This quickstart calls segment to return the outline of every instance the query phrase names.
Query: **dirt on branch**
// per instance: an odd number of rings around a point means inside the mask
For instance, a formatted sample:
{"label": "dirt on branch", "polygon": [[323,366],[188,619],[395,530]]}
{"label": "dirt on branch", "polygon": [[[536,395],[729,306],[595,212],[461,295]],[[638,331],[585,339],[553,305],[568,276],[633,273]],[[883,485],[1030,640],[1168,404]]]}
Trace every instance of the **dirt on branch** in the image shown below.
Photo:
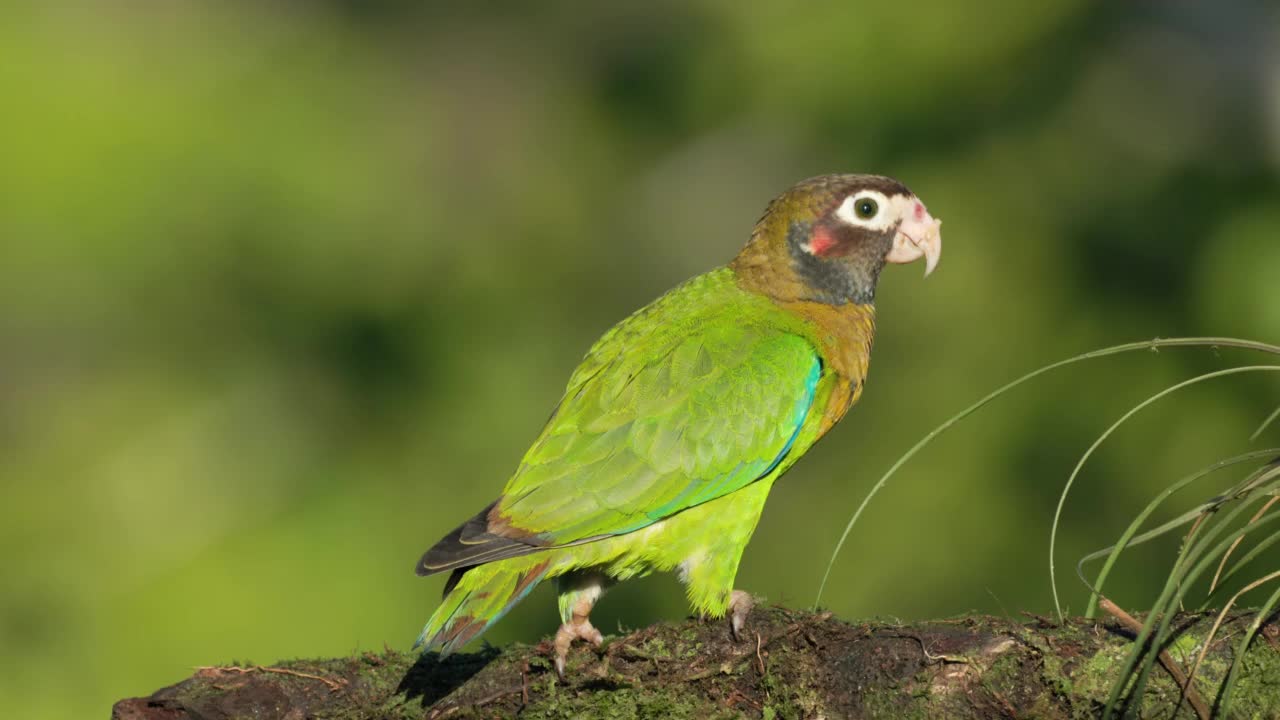
{"label": "dirt on branch", "polygon": [[[244,718],[600,718],[1080,718],[1097,717],[1132,645],[1133,633],[1121,622],[1076,619],[1060,625],[1041,618],[1026,622],[980,616],[905,625],[843,622],[830,616],[774,607],[753,611],[744,642],[732,642],[725,624],[695,621],[657,625],[608,640],[599,651],[576,645],[570,657],[567,683],[558,682],[549,662],[549,644],[515,646],[446,658],[390,651],[329,660],[296,660],[272,666],[211,667],[148,697],[122,700],[113,708],[113,720],[216,720]],[[1189,704],[1165,668],[1157,666],[1142,702],[1141,717],[1196,718],[1206,708],[1217,712],[1220,688],[1251,614],[1232,615],[1219,631],[1192,682],[1202,704],[1200,712]],[[1231,697],[1229,717],[1280,717],[1280,625],[1273,616],[1251,644]],[[1215,616],[1191,613],[1177,618],[1178,635],[1164,648],[1184,673],[1192,666]]]}

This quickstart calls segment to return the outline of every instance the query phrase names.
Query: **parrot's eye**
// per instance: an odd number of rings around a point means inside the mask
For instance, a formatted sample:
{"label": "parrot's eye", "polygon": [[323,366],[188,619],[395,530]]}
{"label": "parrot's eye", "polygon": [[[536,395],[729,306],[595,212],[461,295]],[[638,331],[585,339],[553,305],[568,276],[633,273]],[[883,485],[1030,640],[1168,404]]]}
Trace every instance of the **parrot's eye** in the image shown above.
{"label": "parrot's eye", "polygon": [[844,198],[843,202],[835,211],[835,217],[846,224],[880,232],[886,231],[897,215],[896,197],[892,199],[878,192],[870,190],[861,190]]}

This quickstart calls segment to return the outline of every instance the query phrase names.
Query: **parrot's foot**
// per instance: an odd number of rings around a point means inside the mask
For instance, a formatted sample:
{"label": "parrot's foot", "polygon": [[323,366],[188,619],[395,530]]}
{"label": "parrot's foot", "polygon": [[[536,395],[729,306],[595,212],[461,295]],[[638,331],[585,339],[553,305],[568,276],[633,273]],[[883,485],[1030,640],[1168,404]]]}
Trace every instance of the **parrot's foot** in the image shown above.
{"label": "parrot's foot", "polygon": [[584,615],[580,621],[576,615],[571,622],[563,623],[558,630],[554,639],[555,657],[555,669],[560,680],[564,681],[567,655],[571,645],[575,639],[585,640],[598,648],[603,644],[603,635],[590,622]]}
{"label": "parrot's foot", "polygon": [[560,606],[562,623],[554,638],[555,659],[554,664],[557,675],[561,681],[565,680],[566,661],[569,649],[575,640],[585,640],[598,649],[604,642],[603,635],[589,622],[589,615],[595,603],[603,593],[609,581],[602,572],[576,571],[557,578],[560,589]]}
{"label": "parrot's foot", "polygon": [[754,606],[756,600],[748,593],[741,590],[732,590],[729,606],[730,627],[733,639],[737,641],[741,641],[741,634],[747,618]]}

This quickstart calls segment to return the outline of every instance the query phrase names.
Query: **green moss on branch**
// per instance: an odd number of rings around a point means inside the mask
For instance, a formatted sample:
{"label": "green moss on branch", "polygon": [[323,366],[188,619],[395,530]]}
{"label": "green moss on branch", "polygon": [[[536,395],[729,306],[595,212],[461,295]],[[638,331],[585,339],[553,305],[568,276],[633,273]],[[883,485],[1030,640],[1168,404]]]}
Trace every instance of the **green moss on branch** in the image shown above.
{"label": "green moss on branch", "polygon": [[[391,651],[339,659],[287,661],[268,668],[204,668],[188,679],[148,697],[120,701],[113,710],[115,720],[218,720],[249,717],[406,718],[518,717],[538,720],[585,717],[632,718],[879,718],[1096,717],[1133,641],[1120,624],[1078,620],[1059,625],[1043,621],[1027,623],[982,616],[907,625],[843,622],[828,615],[764,607],[752,615],[748,642],[733,644],[721,622],[661,624],[609,640],[601,651],[580,648],[571,653],[568,684],[557,683],[547,661],[548,647],[518,645],[440,660]],[[1231,717],[1280,717],[1280,624],[1265,625],[1244,660],[1243,673],[1233,694]],[[1211,705],[1235,651],[1234,644],[1252,617],[1242,612],[1229,620],[1219,632],[1194,683]],[[1159,670],[1143,700],[1142,717],[1182,717],[1195,717],[1167,673]],[[1190,667],[1213,616],[1189,615],[1179,619],[1180,634],[1166,647],[1177,663]]]}

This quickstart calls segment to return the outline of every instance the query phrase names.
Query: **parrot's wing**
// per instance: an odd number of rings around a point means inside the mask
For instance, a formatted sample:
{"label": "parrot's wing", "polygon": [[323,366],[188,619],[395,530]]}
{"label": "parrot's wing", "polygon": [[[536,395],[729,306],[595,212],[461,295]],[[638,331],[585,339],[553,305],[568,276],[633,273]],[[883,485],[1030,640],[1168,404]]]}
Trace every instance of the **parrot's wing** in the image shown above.
{"label": "parrot's wing", "polygon": [[677,328],[667,325],[649,334],[623,331],[605,336],[574,375],[565,396],[498,501],[453,532],[424,556],[418,572],[425,574],[634,531],[693,506],[726,495],[770,473],[786,455],[810,412],[823,364],[812,345],[804,338],[767,325],[728,321],[722,320]]}

